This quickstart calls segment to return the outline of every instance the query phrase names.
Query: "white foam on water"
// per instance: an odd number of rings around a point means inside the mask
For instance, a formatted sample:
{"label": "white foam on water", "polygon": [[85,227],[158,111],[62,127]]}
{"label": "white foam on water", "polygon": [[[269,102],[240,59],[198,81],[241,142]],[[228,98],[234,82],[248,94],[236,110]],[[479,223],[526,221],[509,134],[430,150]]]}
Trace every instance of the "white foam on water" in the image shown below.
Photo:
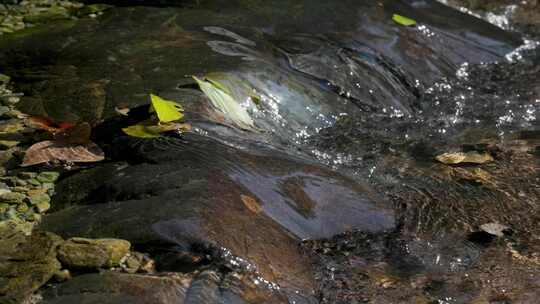
{"label": "white foam on water", "polygon": [[475,12],[465,7],[454,5],[448,2],[448,0],[437,0],[443,4],[452,7],[462,12],[476,17],[484,20],[496,26],[505,30],[509,30],[512,29],[510,20],[514,14],[517,8],[517,5],[509,5],[505,7],[502,13],[498,14],[491,12],[484,12],[486,13],[479,12]]}
{"label": "white foam on water", "polygon": [[519,61],[523,59],[523,53],[528,50],[532,50],[537,48],[540,46],[540,42],[534,40],[524,39],[524,43],[520,46],[511,52],[506,55],[505,54],[505,59],[510,62],[515,62]]}

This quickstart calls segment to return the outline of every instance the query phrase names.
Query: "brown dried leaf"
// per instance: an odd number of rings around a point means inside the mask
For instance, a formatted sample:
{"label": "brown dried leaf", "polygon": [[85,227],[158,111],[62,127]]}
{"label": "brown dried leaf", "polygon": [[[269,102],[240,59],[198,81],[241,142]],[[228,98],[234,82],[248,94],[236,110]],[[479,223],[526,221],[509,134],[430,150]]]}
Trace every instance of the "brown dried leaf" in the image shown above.
{"label": "brown dried leaf", "polygon": [[27,150],[22,165],[24,167],[54,161],[77,162],[96,162],[104,159],[104,153],[95,143],[91,142],[85,145],[81,145],[71,144],[53,141],[42,141],[33,145]]}
{"label": "brown dried leaf", "polygon": [[245,195],[241,195],[241,199],[244,204],[248,209],[254,213],[258,214],[263,211],[262,207],[260,205],[257,201],[257,200],[249,196]]}

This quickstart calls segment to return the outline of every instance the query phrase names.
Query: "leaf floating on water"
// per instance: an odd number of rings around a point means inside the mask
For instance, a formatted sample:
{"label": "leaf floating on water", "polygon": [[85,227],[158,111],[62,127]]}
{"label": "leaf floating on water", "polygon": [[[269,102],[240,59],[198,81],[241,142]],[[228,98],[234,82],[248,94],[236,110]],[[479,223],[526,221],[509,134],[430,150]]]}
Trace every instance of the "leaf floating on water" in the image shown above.
{"label": "leaf floating on water", "polygon": [[223,113],[223,115],[229,119],[242,129],[254,129],[254,123],[247,111],[237,102],[236,102],[232,96],[222,89],[223,85],[218,85],[214,82],[202,80],[194,76],[193,78],[198,84],[200,88],[210,100],[216,109]]}
{"label": "leaf floating on water", "polygon": [[392,18],[395,22],[401,25],[408,26],[416,25],[417,23],[416,21],[410,18],[396,14],[394,14]]}
{"label": "leaf floating on water", "polygon": [[179,120],[183,117],[183,109],[181,105],[177,103],[172,101],[166,100],[158,96],[151,94],[151,104],[150,113],[155,111],[157,115],[160,122],[170,122],[174,121]]}
{"label": "leaf floating on water", "polygon": [[171,123],[155,125],[150,125],[144,122],[143,123],[135,125],[122,129],[122,131],[128,135],[133,137],[144,138],[155,138],[160,136],[160,133],[177,130],[184,131],[188,131],[191,129],[191,125],[187,124],[175,123]]}
{"label": "leaf floating on water", "polygon": [[54,141],[42,141],[33,145],[27,150],[22,163],[21,166],[25,167],[53,161],[76,162],[97,162],[104,159],[104,153],[95,143],[91,142],[85,145],[81,145],[61,143]]}
{"label": "leaf floating on water", "polygon": [[245,195],[241,195],[241,199],[244,204],[248,209],[254,213],[258,214],[263,211],[262,207],[260,205],[257,201],[257,200],[249,196]]}
{"label": "leaf floating on water", "polygon": [[115,107],[115,112],[119,114],[120,115],[124,116],[128,116],[130,111],[131,110],[127,107]]}
{"label": "leaf floating on water", "polygon": [[495,236],[502,237],[504,236],[504,232],[505,230],[509,230],[509,227],[498,223],[487,223],[480,226],[480,229],[487,233],[488,233]]}
{"label": "leaf floating on water", "polygon": [[160,136],[160,134],[158,133],[152,133],[149,129],[148,131],[147,126],[141,125],[135,125],[125,128],[121,130],[126,134],[133,137],[142,138],[155,138]]}
{"label": "leaf floating on water", "polygon": [[440,162],[446,164],[456,164],[465,163],[482,164],[494,161],[493,157],[487,153],[480,153],[476,151],[465,152],[467,153],[462,152],[450,153],[446,153],[436,156],[436,159]]}

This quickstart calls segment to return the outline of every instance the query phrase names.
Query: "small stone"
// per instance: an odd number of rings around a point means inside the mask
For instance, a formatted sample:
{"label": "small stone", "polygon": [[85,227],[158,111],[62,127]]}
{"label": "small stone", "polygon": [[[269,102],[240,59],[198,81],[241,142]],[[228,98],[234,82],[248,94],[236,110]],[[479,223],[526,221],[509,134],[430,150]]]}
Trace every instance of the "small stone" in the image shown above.
{"label": "small stone", "polygon": [[29,197],[45,194],[47,193],[47,189],[42,188],[39,188],[35,189],[31,189],[26,192]]}
{"label": "small stone", "polygon": [[18,213],[15,208],[12,207],[11,206],[5,214],[5,217],[8,219],[16,221],[20,221]]}
{"label": "small stone", "polygon": [[43,189],[47,190],[54,189],[55,186],[54,183],[43,183],[42,186]]}
{"label": "small stone", "polygon": [[50,208],[50,203],[46,202],[41,202],[39,203],[34,205],[39,213],[43,213],[49,210]]}
{"label": "small stone", "polygon": [[17,178],[13,176],[2,176],[4,177],[0,177],[0,181],[4,184],[10,186],[16,186],[16,182]]}
{"label": "small stone", "polygon": [[10,205],[5,203],[0,203],[0,214],[2,214],[6,213],[9,209]]}
{"label": "small stone", "polygon": [[28,201],[33,205],[37,205],[41,203],[50,203],[51,199],[50,196],[44,193],[40,193],[42,194],[38,194],[32,195],[28,197]]}
{"label": "small stone", "polygon": [[16,177],[13,181],[14,185],[17,186],[24,186],[28,185],[28,182],[23,179],[17,178]]}
{"label": "small stone", "polygon": [[127,258],[125,262],[126,268],[125,266],[125,271],[129,273],[136,273],[139,269],[141,267],[141,263],[144,256],[142,254],[138,253],[131,253]]}
{"label": "small stone", "polygon": [[21,193],[12,192],[8,192],[1,195],[0,196],[0,202],[2,202],[12,204],[19,204],[23,202],[26,197],[27,196]]}
{"label": "small stone", "polygon": [[22,119],[27,117],[27,115],[18,110],[12,109],[4,114],[6,117],[11,118]]}
{"label": "small stone", "polygon": [[6,114],[10,111],[10,108],[6,106],[0,106],[0,116],[2,116]]}
{"label": "small stone", "polygon": [[17,96],[10,96],[6,98],[3,98],[4,105],[9,106],[9,105],[13,105],[17,104],[20,100],[21,99]]}
{"label": "small stone", "polygon": [[58,282],[63,282],[68,280],[71,279],[71,274],[69,270],[67,269],[57,271],[54,275],[54,279]]}
{"label": "small stone", "polygon": [[27,218],[31,221],[38,222],[38,223],[41,222],[42,216],[41,214],[37,213],[33,213],[31,217]]}
{"label": "small stone", "polygon": [[17,211],[22,214],[27,212],[30,209],[27,204],[23,203],[18,205],[17,206]]}
{"label": "small stone", "polygon": [[4,150],[9,149],[16,146],[20,144],[20,142],[19,141],[11,140],[0,140],[0,149]]}
{"label": "small stone", "polygon": [[11,190],[14,192],[22,193],[24,194],[28,192],[29,191],[28,188],[21,186],[16,186],[11,188]]}
{"label": "small stone", "polygon": [[41,182],[42,183],[53,183],[59,178],[60,174],[59,172],[49,171],[45,171],[47,172],[42,172],[37,176],[37,180]]}
{"label": "small stone", "polygon": [[0,83],[5,83],[3,84],[9,83],[11,78],[9,76],[2,74],[0,74]]}
{"label": "small stone", "polygon": [[37,186],[41,186],[41,183],[36,179],[29,179],[28,182],[30,185]]}
{"label": "small stone", "polygon": [[104,267],[109,267],[118,266],[120,262],[129,252],[131,245],[128,241],[117,239],[99,239],[73,238],[64,243],[59,249],[58,253],[58,257],[60,260],[66,267],[92,269],[96,269]]}
{"label": "small stone", "polygon": [[37,177],[37,173],[33,172],[21,172],[17,175],[21,178],[26,179],[30,179],[35,178]]}
{"label": "small stone", "polygon": [[0,196],[6,193],[8,193],[13,192],[9,189],[0,188]]}

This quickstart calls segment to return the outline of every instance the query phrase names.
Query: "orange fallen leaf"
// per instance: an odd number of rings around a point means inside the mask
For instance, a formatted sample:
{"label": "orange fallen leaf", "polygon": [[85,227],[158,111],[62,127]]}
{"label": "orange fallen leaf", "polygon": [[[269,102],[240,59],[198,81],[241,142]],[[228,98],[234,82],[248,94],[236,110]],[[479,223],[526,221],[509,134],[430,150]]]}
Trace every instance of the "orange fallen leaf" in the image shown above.
{"label": "orange fallen leaf", "polygon": [[54,161],[77,162],[96,162],[104,159],[104,152],[94,142],[89,142],[84,145],[71,144],[54,141],[42,141],[33,145],[27,150],[21,165],[24,167]]}
{"label": "orange fallen leaf", "polygon": [[257,214],[258,214],[263,211],[263,210],[261,206],[257,201],[257,200],[249,196],[245,195],[241,195],[241,199],[245,206],[251,211]]}
{"label": "orange fallen leaf", "polygon": [[38,116],[31,116],[26,120],[26,124],[30,127],[37,129],[42,129],[54,134],[55,133],[61,130],[73,127],[76,125],[68,122],[64,122],[56,123],[50,119],[46,117]]}

